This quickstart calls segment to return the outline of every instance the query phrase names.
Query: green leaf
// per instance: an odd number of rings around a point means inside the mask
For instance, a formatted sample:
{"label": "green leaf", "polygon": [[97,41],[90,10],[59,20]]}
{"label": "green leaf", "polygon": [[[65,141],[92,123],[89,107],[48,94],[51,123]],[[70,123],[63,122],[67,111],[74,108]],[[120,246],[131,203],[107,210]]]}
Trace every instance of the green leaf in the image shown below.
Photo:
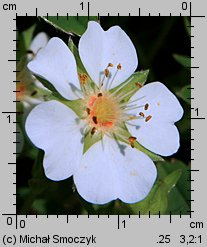
{"label": "green leaf", "polygon": [[38,196],[44,192],[47,189],[48,185],[48,181],[45,176],[44,174],[43,165],[43,160],[44,152],[41,150],[39,150],[35,163],[33,167],[32,173],[32,177],[29,181],[29,186],[30,192],[25,200],[24,204],[21,210],[21,213],[24,214],[31,208],[33,203],[37,196]]}
{"label": "green leaf", "polygon": [[44,199],[37,199],[33,202],[32,207],[35,211],[37,211],[38,214],[45,214],[43,215],[47,214],[47,206],[46,208],[47,201]]}
{"label": "green leaf", "polygon": [[183,55],[175,54],[173,56],[178,63],[179,63],[186,68],[190,69],[191,65],[191,59],[188,57]]}
{"label": "green leaf", "polygon": [[190,28],[191,25],[190,18],[186,16],[184,18],[184,23],[186,31],[190,37],[191,34],[191,26]]}
{"label": "green leaf", "polygon": [[[86,31],[89,19],[88,20],[88,16],[82,16],[77,18],[77,16],[68,16],[70,17],[63,16],[59,16],[58,18],[55,16],[49,16],[48,19],[48,21],[46,17],[39,17],[41,18],[46,22],[51,25],[52,25],[56,28],[68,33],[74,33],[80,36]],[[90,20],[96,21],[99,19],[95,16],[90,16]]]}
{"label": "green leaf", "polygon": [[44,151],[40,150],[39,151],[35,161],[32,171],[33,178],[38,178],[36,179],[45,178],[43,167],[43,163]]}
{"label": "green leaf", "polygon": [[49,185],[49,181],[45,178],[31,178],[28,183],[29,185],[29,187],[31,191],[30,196],[33,196],[34,198],[38,196],[47,190],[47,189]]}
{"label": "green leaf", "polygon": [[145,71],[140,71],[136,72],[130,76],[127,80],[116,87],[110,90],[110,92],[115,94],[125,96],[122,101],[123,102],[128,102],[131,97],[144,85],[147,79],[149,72],[149,70],[143,70]]}
{"label": "green leaf", "polygon": [[189,191],[191,187],[190,182],[187,181],[189,178],[188,166],[186,165],[182,162],[178,160],[172,160],[172,162],[166,162],[158,163],[157,167],[160,180],[161,179],[162,179],[168,175],[170,173],[178,169],[182,171],[181,177],[180,178],[176,185],[170,192],[168,195],[168,208],[166,212],[166,213],[179,214],[181,210],[182,214],[189,214],[190,206],[190,202],[188,201],[191,197],[190,191]]}
{"label": "green leaf", "polygon": [[189,88],[192,86],[188,85],[184,87],[180,90],[180,91],[176,93],[180,98],[190,105],[191,103],[190,96],[191,98],[191,90]]}
{"label": "green leaf", "polygon": [[167,197],[169,193],[173,188],[175,186],[181,175],[181,170],[179,169],[174,171],[167,176],[162,180],[159,179],[155,184],[146,199],[141,202],[134,204],[132,204],[129,206],[132,211],[137,214],[140,211],[141,214],[148,214],[150,210],[151,215],[152,214],[158,214],[160,210],[160,214],[165,214],[167,210],[168,205],[168,201]]}

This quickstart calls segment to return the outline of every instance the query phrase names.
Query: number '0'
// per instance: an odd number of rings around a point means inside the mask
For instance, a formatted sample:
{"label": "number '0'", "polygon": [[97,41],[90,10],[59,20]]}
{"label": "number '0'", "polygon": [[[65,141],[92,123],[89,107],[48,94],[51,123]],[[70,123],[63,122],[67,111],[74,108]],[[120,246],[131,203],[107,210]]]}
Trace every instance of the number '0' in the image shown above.
{"label": "number '0'", "polygon": [[188,3],[186,2],[182,2],[182,10],[187,10],[188,8]]}

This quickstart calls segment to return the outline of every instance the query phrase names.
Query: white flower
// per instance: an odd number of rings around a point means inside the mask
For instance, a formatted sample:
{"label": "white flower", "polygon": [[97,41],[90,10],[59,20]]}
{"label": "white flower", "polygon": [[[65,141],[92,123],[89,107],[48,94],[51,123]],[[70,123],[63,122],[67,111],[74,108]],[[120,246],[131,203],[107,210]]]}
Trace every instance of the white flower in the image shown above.
{"label": "white flower", "polygon": [[[134,147],[136,139],[147,148],[156,153],[167,156],[176,152],[179,146],[179,134],[174,124],[182,117],[183,111],[177,99],[164,85],[159,82],[150,83],[139,90],[130,100],[127,104],[122,101],[126,95],[120,95],[118,90],[112,93],[109,90],[111,86],[115,87],[129,78],[136,69],[138,64],[136,51],[130,39],[120,27],[115,26],[104,32],[97,22],[89,22],[88,28],[80,39],[79,46],[79,52],[82,62],[90,77],[97,85],[94,89],[89,86],[90,78],[85,74],[78,74],[75,59],[72,53],[65,44],[58,38],[51,38],[46,47],[39,51],[34,60],[30,62],[28,66],[31,71],[49,81],[64,98],[71,100],[77,99],[77,94],[82,94],[82,101],[83,115],[80,119],[70,108],[55,100],[43,103],[35,107],[27,118],[26,125],[26,131],[32,142],[39,148],[44,150],[45,154],[43,163],[46,176],[51,179],[57,181],[73,176],[77,190],[84,199],[94,204],[103,204],[118,198],[127,203],[134,203],[144,199],[152,188],[157,176],[156,168],[152,160],[145,154]],[[95,143],[83,154],[84,133],[88,131],[93,139],[98,134],[102,134],[102,140]],[[127,137],[122,134],[122,126],[124,122],[133,136]]]}
{"label": "white flower", "polygon": [[28,54],[22,57],[20,61],[17,65],[17,76],[16,81],[17,79],[16,88],[16,95],[17,101],[21,101],[26,108],[34,104],[37,104],[43,101],[42,97],[39,96],[41,95],[37,95],[37,90],[35,89],[43,89],[43,91],[47,90],[31,73],[28,69],[27,67],[28,61],[31,61],[36,55],[39,50],[46,46],[47,43],[49,39],[46,33],[42,32],[40,32],[35,36],[30,45],[29,49]]}

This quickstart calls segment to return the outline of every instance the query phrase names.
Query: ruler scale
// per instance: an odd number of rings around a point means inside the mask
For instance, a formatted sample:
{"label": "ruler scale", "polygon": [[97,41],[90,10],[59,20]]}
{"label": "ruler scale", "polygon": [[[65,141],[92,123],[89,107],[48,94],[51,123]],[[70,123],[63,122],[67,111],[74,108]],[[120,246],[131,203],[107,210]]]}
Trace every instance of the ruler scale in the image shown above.
{"label": "ruler scale", "polygon": [[[205,93],[207,88],[205,81],[205,46],[207,39],[205,32],[206,28],[206,12],[205,3],[199,3],[195,1],[173,1],[168,4],[165,0],[160,0],[155,3],[144,1],[111,2],[112,1],[75,1],[58,3],[49,5],[40,1],[29,3],[25,1],[17,1],[9,3],[0,3],[1,24],[7,23],[3,28],[4,35],[2,37],[1,63],[3,68],[2,74],[1,113],[2,161],[1,177],[2,197],[0,216],[1,228],[0,240],[2,245],[27,246],[81,246],[85,245],[98,246],[114,245],[119,246],[131,245],[156,246],[207,246],[206,228],[207,220],[205,215],[206,187],[205,173],[207,169],[204,161],[205,149],[206,126]],[[21,142],[15,137],[21,133],[16,128],[18,117],[22,112],[16,110],[16,90],[15,85],[17,81],[15,77],[17,72],[16,63],[20,60],[15,57],[20,50],[15,46],[18,42],[16,21],[19,16],[44,16],[48,19],[52,16],[56,16],[57,20],[62,16],[68,17],[76,16],[77,20],[82,16],[96,16],[100,19],[105,16],[129,17],[138,16],[143,16],[150,18],[154,16],[189,16],[192,23],[188,26],[191,30],[189,37],[191,41],[191,59],[190,74],[191,86],[187,89],[191,91],[190,101],[191,99],[191,116],[187,118],[192,122],[188,133],[191,137],[191,156],[192,166],[188,170],[190,187],[191,198],[188,199],[192,206],[187,215],[183,215],[181,210],[178,215],[173,215],[170,210],[169,215],[162,215],[159,210],[156,215],[152,215],[150,211],[147,215],[142,215],[139,210],[138,215],[132,215],[130,211],[125,215],[111,215],[91,214],[88,210],[87,215],[59,215],[17,214],[16,209],[16,200],[17,196],[16,185],[17,181],[16,156],[19,154],[15,147]]]}

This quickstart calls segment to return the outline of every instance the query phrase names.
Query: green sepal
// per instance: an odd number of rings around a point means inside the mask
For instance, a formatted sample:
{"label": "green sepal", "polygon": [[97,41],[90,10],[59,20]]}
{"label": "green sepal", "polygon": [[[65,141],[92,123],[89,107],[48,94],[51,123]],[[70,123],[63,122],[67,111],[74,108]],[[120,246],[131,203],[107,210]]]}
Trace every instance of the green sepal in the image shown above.
{"label": "green sepal", "polygon": [[[164,159],[160,156],[154,153],[147,149],[139,143],[136,140],[134,143],[134,148],[136,148],[147,155],[154,161],[164,161]],[[125,139],[125,140],[118,136],[116,136],[117,140],[124,142],[129,145],[130,145],[130,143],[125,141],[127,140],[132,136],[128,130],[125,124],[123,123],[120,128],[120,132],[119,133],[126,138]]]}
{"label": "green sepal", "polygon": [[43,79],[43,78],[38,76],[38,75],[35,74],[35,76],[39,82],[40,81],[43,85],[43,86],[50,90],[50,91],[56,95],[59,95],[57,96],[62,97],[59,93],[51,83],[45,79]]}
{"label": "green sepal", "polygon": [[87,72],[80,58],[78,50],[75,44],[73,43],[72,38],[69,38],[68,45],[69,48],[73,54],[75,58],[78,70],[78,72],[85,73],[87,74]]}
{"label": "green sepal", "polygon": [[62,103],[70,108],[81,118],[83,115],[83,108],[84,110],[83,104],[81,99],[73,100],[69,100],[64,98],[55,88],[50,82],[38,76],[35,77],[47,88],[51,91],[51,94],[45,96],[45,101],[54,100],[56,100]]}
{"label": "green sepal", "polygon": [[53,93],[53,94],[47,97],[47,100],[54,100],[58,101],[73,110],[80,119],[83,118],[83,117],[85,114],[86,113],[84,108],[83,101],[82,99],[72,100],[67,100],[62,97],[61,98],[59,94],[57,94]]}
{"label": "green sepal", "polygon": [[[77,18],[77,16],[59,16],[58,18],[55,16],[49,16],[48,19],[45,17],[39,17],[42,19],[47,23],[50,25],[54,26],[55,28],[67,33],[73,33],[79,36],[80,36],[86,31],[88,24],[89,20],[88,16],[82,16]],[[90,16],[90,20],[96,21],[99,19],[95,16]]]}
{"label": "green sepal", "polygon": [[[85,135],[84,142],[84,153],[94,144],[101,140],[103,136],[99,133],[95,133],[93,136],[90,131]],[[135,140],[134,147],[135,148],[136,148],[147,155],[154,161],[164,161],[164,159],[160,156],[150,151],[144,147],[136,141]],[[125,125],[126,124],[122,124],[120,127],[119,133],[120,135],[125,137],[125,139],[124,139],[119,136],[115,134],[114,137],[116,139],[119,141],[126,143],[128,145],[130,145],[130,142],[127,141],[131,135]]]}
{"label": "green sepal", "polygon": [[180,90],[180,91],[176,93],[180,98],[190,105],[191,103],[191,99],[190,101],[191,96],[191,92],[190,87],[192,86],[188,85],[184,87]]}
{"label": "green sepal", "polygon": [[149,71],[150,70],[142,70],[144,71],[140,71],[136,72],[130,76],[127,80],[114,88],[110,90],[110,93],[117,92],[114,94],[123,96],[126,95],[123,99],[122,102],[128,102],[131,97],[144,85],[148,77]]}
{"label": "green sepal", "polygon": [[[98,90],[98,88],[97,86],[90,77],[87,72],[83,64],[79,55],[78,49],[77,48],[73,42],[71,38],[69,38],[68,45],[69,48],[73,54],[75,58],[77,66],[77,69],[79,76],[80,77],[80,75],[86,75],[87,79],[84,85],[80,85],[82,88],[82,90],[87,92],[87,89],[89,92],[92,88],[94,91],[94,92]],[[80,79],[79,77],[79,81]]]}
{"label": "green sepal", "polygon": [[90,147],[96,143],[100,141],[101,141],[102,137],[102,135],[103,134],[99,133],[92,134],[89,130],[88,133],[87,132],[84,138],[84,144],[83,153],[87,152]]}

